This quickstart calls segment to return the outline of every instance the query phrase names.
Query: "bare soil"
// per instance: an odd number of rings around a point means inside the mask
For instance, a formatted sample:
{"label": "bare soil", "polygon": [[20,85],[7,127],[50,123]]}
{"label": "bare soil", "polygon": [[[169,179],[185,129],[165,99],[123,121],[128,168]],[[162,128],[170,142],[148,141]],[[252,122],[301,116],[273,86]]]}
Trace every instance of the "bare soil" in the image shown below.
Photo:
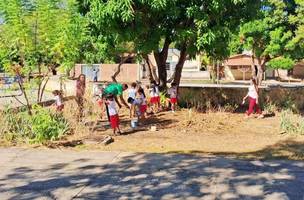
{"label": "bare soil", "polygon": [[[109,151],[123,151],[142,152],[165,153],[192,153],[234,156],[241,158],[268,159],[285,159],[304,160],[304,136],[287,134],[280,131],[280,114],[278,113],[274,116],[262,119],[253,118],[245,119],[244,114],[234,113],[218,112],[200,113],[195,111],[184,109],[175,113],[167,112],[162,112],[148,117],[143,125],[136,130],[131,129],[127,110],[120,111],[121,123],[121,128],[124,134],[119,136],[113,136],[110,128],[106,126],[107,122],[105,119],[98,121],[99,125],[95,126],[93,121],[85,123],[87,128],[86,131],[79,132],[67,138],[70,141],[82,139],[83,144],[76,147],[82,149],[95,149]],[[101,144],[105,135],[110,135],[114,138],[114,142],[106,146]],[[158,131],[151,131],[151,126],[157,126]]]}

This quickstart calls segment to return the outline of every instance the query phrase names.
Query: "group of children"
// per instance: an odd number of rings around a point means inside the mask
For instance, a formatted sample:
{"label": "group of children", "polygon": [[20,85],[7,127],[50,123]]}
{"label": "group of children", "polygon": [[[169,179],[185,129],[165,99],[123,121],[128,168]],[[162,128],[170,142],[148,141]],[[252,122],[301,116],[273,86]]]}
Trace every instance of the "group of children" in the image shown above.
{"label": "group of children", "polygon": [[[160,111],[161,107],[160,96],[160,92],[158,86],[155,82],[152,82],[150,86],[146,87],[148,92],[150,94],[146,96],[145,90],[141,85],[134,82],[128,90],[128,97],[127,101],[130,106],[130,119],[137,122],[137,124],[141,124],[145,123],[145,121],[147,114],[156,113]],[[114,134],[120,134],[121,132],[119,126],[119,118],[118,111],[116,107],[115,96],[113,95],[109,95],[105,97],[104,96],[105,100],[106,106],[108,110],[109,120]],[[167,100],[171,103],[172,112],[174,112],[177,102],[177,89],[176,84],[173,83],[168,91],[169,96],[171,97]]]}
{"label": "group of children", "polygon": [[[144,122],[148,114],[158,113],[162,109],[161,104],[161,100],[159,87],[154,80],[150,85],[145,88],[148,93],[147,97],[144,89],[141,85],[134,82],[128,90],[128,97],[127,101],[130,106],[130,119],[132,120],[136,119],[139,125]],[[116,96],[113,94],[103,95],[102,88],[98,95],[97,103],[99,107],[102,107],[102,112],[106,111],[114,134],[118,134],[121,132],[119,126],[119,117],[116,100]],[[175,112],[177,101],[177,85],[173,82],[168,90],[168,95],[166,99],[167,103],[171,105],[171,111]],[[53,104],[57,112],[62,112],[64,107],[62,96],[62,94],[59,90],[55,90],[51,93],[53,93],[55,102]]]}
{"label": "group of children", "polygon": [[[136,120],[137,124],[144,122],[148,114],[155,113],[159,112],[162,108],[161,105],[161,97],[159,87],[154,80],[150,85],[146,87],[146,91],[148,91],[148,95],[145,94],[145,89],[141,87],[141,85],[134,82],[128,90],[128,97],[127,102],[129,103],[129,107],[126,102],[125,104],[126,106],[130,108],[130,120]],[[102,109],[102,113],[106,110],[110,124],[113,129],[114,134],[118,134],[121,132],[119,126],[119,115],[117,107],[117,94],[122,95],[122,91],[127,89],[129,85],[125,84],[122,86],[121,84],[117,84],[120,88],[120,92],[113,92],[105,95],[103,91],[106,88],[101,88],[98,95],[97,104],[104,109]],[[249,88],[248,93],[244,98],[242,104],[244,104],[246,99],[249,97],[249,108],[245,116],[248,117],[256,110],[259,115],[259,119],[264,117],[260,109],[258,101],[258,87],[255,79],[251,79],[251,84]],[[164,100],[163,96],[162,101],[167,101],[162,103],[171,104],[171,111],[175,112],[177,101],[177,85],[174,83],[172,83],[170,88],[167,90],[168,94]],[[54,103],[55,108],[57,112],[61,112],[64,108],[63,100],[61,91],[55,89],[53,92],[55,102]],[[85,88],[85,84],[83,84],[83,91],[80,96],[82,97],[84,93]],[[119,107],[122,106],[118,103]],[[81,82],[85,82],[85,78],[84,80]]]}

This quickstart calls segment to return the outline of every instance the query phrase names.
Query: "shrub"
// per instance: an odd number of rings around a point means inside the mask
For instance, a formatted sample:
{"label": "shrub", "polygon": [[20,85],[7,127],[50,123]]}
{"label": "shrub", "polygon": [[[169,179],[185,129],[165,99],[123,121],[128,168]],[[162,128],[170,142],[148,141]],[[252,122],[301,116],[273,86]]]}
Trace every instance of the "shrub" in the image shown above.
{"label": "shrub", "polygon": [[268,115],[276,113],[278,110],[278,108],[275,104],[271,103],[267,103],[267,104],[263,106],[263,109],[265,114],[270,114]]}
{"label": "shrub", "polygon": [[283,132],[297,134],[304,134],[304,120],[301,116],[293,114],[294,113],[290,110],[284,110],[281,114],[280,123],[280,127]]}
{"label": "shrub", "polygon": [[65,118],[61,114],[53,113],[49,110],[38,105],[34,105],[32,111],[32,115],[29,115],[27,111],[23,110],[21,111],[17,111],[10,109],[5,110],[2,114],[3,119],[2,122],[1,135],[7,140],[16,143],[22,141],[27,141],[31,143],[44,143],[49,140],[53,141],[58,139],[69,132],[70,128],[69,124]]}

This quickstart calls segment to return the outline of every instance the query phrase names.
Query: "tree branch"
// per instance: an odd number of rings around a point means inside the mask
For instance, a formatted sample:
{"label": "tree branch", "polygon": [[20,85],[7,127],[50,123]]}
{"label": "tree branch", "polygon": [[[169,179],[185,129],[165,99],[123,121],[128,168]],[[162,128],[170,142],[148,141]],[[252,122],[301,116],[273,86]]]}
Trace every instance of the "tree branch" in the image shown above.
{"label": "tree branch", "polygon": [[131,57],[132,53],[129,53],[128,56],[122,59],[121,60],[118,66],[117,67],[116,71],[115,72],[112,76],[111,79],[112,77],[112,81],[117,83],[116,77],[118,76],[121,70],[121,66]]}
{"label": "tree branch", "polygon": [[42,100],[43,95],[47,84],[49,80],[49,76],[47,76],[47,79],[46,79],[44,84],[41,90],[40,99],[39,97],[39,102],[43,101]]}

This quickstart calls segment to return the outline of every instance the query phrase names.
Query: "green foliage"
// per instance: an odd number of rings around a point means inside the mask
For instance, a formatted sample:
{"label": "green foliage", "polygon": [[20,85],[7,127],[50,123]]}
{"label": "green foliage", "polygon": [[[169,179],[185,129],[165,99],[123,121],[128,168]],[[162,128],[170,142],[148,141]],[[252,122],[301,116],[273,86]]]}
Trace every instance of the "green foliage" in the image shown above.
{"label": "green foliage", "polygon": [[288,70],[293,68],[295,64],[294,60],[293,60],[289,58],[279,57],[280,58],[276,58],[271,60],[267,63],[267,66],[273,69],[284,69]]}
{"label": "green foliage", "polygon": [[281,113],[280,122],[280,127],[283,132],[295,134],[304,134],[304,121],[303,117],[292,114],[294,113],[290,110],[285,110]]}
{"label": "green foliage", "polygon": [[58,139],[68,133],[70,129],[68,122],[64,119],[62,115],[56,114],[51,112],[47,109],[41,107],[37,105],[34,105],[32,110],[33,116],[29,115],[27,111],[16,111],[8,109],[2,114],[3,120],[1,126],[1,136],[12,142],[23,142],[26,140],[31,143],[44,143],[48,141],[53,141]]}
{"label": "green foliage", "polygon": [[263,106],[263,112],[268,115],[270,115],[274,114],[279,110],[277,106],[278,105],[276,105],[272,103],[267,103],[267,104]]}
{"label": "green foliage", "polygon": [[[245,21],[254,15],[259,6],[259,0],[240,0],[236,1],[232,0],[223,1],[219,0],[210,0],[204,1],[190,0],[186,1],[182,0],[155,0],[151,1],[143,0],[109,0],[105,1],[95,0],[89,1],[83,0],[79,0],[81,6],[80,9],[88,18],[90,23],[92,37],[97,38],[103,41],[101,46],[107,48],[108,52],[120,52],[125,48],[116,48],[121,44],[131,43],[135,46],[130,50],[139,56],[146,55],[153,51],[159,56],[159,60],[166,61],[166,51],[162,51],[166,45],[180,49],[186,49],[186,53],[191,57],[202,52],[213,58],[222,59],[229,55],[229,50],[228,45],[230,39],[230,35],[238,26],[241,21]],[[163,78],[161,69],[159,71],[159,77]],[[160,69],[164,67],[157,61]]]}
{"label": "green foliage", "polygon": [[166,106],[168,97],[167,98],[168,94],[166,91],[164,91],[160,93],[160,102],[162,106]]}
{"label": "green foliage", "polygon": [[16,0],[17,1],[7,0],[3,0],[0,4],[0,11],[1,15],[4,20],[0,30],[0,55],[2,62],[6,67],[6,71],[10,72],[15,71],[11,68],[15,64],[22,66],[22,74],[27,74],[31,72],[40,72],[42,69],[44,74],[51,69],[60,66],[64,66],[70,69],[80,56],[79,49],[85,37],[85,20],[77,11],[76,3],[72,0],[65,1],[61,0],[39,0],[29,1],[24,5],[24,1]]}
{"label": "green foliage", "polygon": [[[301,36],[296,32],[300,33],[299,18],[303,12],[301,9],[303,3],[300,1],[296,1],[268,0],[266,1],[262,1],[263,5],[257,18],[241,26],[240,31],[240,38],[242,39],[239,45],[246,49],[253,50],[254,56],[266,63],[271,60],[271,62],[268,66],[275,69],[281,68],[282,69],[291,69],[295,61],[303,58],[304,52],[302,48],[301,49],[299,43]],[[299,26],[297,31],[294,27]]]}

